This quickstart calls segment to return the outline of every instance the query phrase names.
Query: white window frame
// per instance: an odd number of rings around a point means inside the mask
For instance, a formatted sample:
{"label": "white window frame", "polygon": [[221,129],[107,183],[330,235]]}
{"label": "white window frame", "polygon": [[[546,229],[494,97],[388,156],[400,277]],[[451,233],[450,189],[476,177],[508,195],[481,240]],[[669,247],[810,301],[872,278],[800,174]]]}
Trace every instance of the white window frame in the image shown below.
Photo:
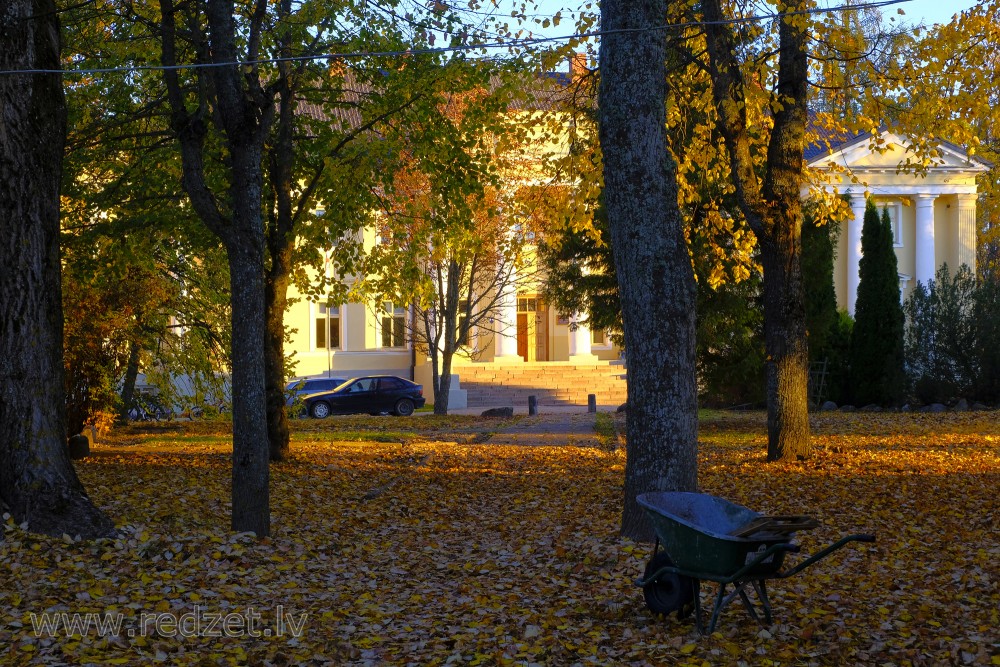
{"label": "white window frame", "polygon": [[602,329],[591,329],[591,348],[610,348],[610,344],[608,341],[607,332]]}
{"label": "white window frame", "polygon": [[889,201],[885,202],[880,202],[877,206],[880,219],[882,214],[882,208],[889,211],[891,227],[893,235],[893,247],[898,248],[903,247],[901,222],[902,214],[902,202],[898,201]]}
{"label": "white window frame", "polygon": [[[337,350],[342,349],[343,341],[343,316],[341,304],[329,305],[325,302],[312,302],[312,314],[311,341],[313,350]],[[320,346],[317,334],[317,327],[320,320],[329,320],[331,312],[336,318],[336,325],[324,323],[324,334],[328,339],[336,331],[337,345],[329,346],[329,340],[324,340],[325,345]]]}
{"label": "white window frame", "polygon": [[[406,321],[407,312],[405,307],[397,307],[390,301],[383,302],[378,323],[378,340],[381,349],[399,350],[407,348]],[[402,343],[398,345],[385,345],[385,331],[386,321],[391,319],[393,330],[389,333],[391,343],[396,335],[396,322],[402,319],[401,332]]]}

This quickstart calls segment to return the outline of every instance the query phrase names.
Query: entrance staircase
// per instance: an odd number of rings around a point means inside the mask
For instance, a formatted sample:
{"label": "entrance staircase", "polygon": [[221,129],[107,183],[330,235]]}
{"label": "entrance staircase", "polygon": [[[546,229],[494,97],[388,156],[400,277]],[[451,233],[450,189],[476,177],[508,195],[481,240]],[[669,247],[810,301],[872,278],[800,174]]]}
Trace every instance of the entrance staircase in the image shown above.
{"label": "entrance staircase", "polygon": [[625,402],[627,397],[626,370],[622,362],[604,362],[586,364],[570,362],[528,362],[520,364],[500,365],[489,363],[476,363],[454,369],[460,380],[460,387],[468,392],[468,408],[506,407],[527,407],[529,395],[535,395],[539,406],[551,406],[588,405],[588,394],[595,394],[598,405],[617,406]]}

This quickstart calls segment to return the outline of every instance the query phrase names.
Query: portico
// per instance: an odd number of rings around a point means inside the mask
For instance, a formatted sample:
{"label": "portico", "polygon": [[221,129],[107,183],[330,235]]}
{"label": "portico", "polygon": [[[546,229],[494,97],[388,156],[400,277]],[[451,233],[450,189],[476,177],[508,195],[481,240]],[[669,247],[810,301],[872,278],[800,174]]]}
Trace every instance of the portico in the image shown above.
{"label": "portico", "polygon": [[901,298],[905,298],[916,283],[926,284],[933,279],[939,267],[946,262],[953,271],[964,263],[975,271],[977,175],[992,167],[989,163],[969,155],[959,147],[944,142],[939,149],[940,159],[921,174],[899,171],[899,167],[907,158],[905,139],[886,131],[880,138],[887,150],[879,152],[872,149],[872,136],[867,134],[821,152],[814,146],[806,154],[808,167],[826,174],[826,190],[849,196],[853,215],[839,235],[834,279],[839,306],[853,314],[859,280],[858,270],[861,257],[861,239],[866,197],[872,197],[879,208],[888,210],[892,224],[900,278]]}

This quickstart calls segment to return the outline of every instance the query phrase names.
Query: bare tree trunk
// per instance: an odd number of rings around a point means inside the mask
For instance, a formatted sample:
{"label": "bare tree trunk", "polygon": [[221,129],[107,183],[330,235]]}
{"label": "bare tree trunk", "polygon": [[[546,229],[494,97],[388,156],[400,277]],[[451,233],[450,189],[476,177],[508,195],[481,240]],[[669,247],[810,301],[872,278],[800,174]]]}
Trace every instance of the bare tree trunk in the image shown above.
{"label": "bare tree trunk", "polygon": [[442,353],[441,365],[439,373],[436,379],[436,385],[434,393],[435,400],[434,405],[434,414],[439,415],[444,415],[448,414],[450,398],[451,372],[454,351],[446,348]]}
{"label": "bare tree trunk", "polygon": [[628,366],[628,411],[625,498],[621,534],[637,540],[652,540],[652,527],[635,499],[639,493],[658,491],[692,491],[697,489],[697,403],[695,369],[695,284],[678,205],[675,167],[667,151],[665,112],[667,47],[665,34],[661,29],[668,6],[664,0],[605,0],[601,5],[602,42],[600,49],[601,77],[599,96],[600,142],[603,154],[605,201],[620,292]]}
{"label": "bare tree trunk", "polygon": [[268,453],[265,408],[264,358],[265,316],[264,308],[263,243],[227,244],[231,279],[232,307],[233,464],[232,473],[232,529],[239,532],[252,531],[260,538],[270,534]]}
{"label": "bare tree trunk", "polygon": [[[729,150],[732,176],[740,207],[760,243],[764,285],[765,344],[767,353],[768,459],[803,458],[810,454],[807,393],[808,361],[803,284],[801,268],[801,236],[802,214],[800,197],[807,104],[807,29],[799,15],[780,22],[779,33],[779,64],[777,97],[781,100],[780,110],[775,111],[763,184],[755,172],[747,126],[745,86],[730,25],[725,23],[719,0],[706,0],[703,4],[715,102],[719,125]],[[799,0],[787,6],[789,13],[804,9],[805,3]]]}
{"label": "bare tree trunk", "polygon": [[119,417],[123,421],[127,420],[129,411],[133,405],[140,360],[140,346],[138,342],[134,340],[130,344],[129,357],[123,382],[121,397],[121,409]]}
{"label": "bare tree trunk", "polygon": [[[288,421],[285,406],[284,316],[287,303],[287,291],[289,283],[289,272],[291,248],[287,252],[276,254],[271,251],[271,266],[268,271],[266,282],[266,338],[265,343],[266,371],[266,404],[269,457],[271,461],[282,461],[288,457],[290,437]],[[285,265],[279,268],[276,264]]]}
{"label": "bare tree trunk", "polygon": [[[60,75],[0,76],[0,228],[0,302],[0,504],[5,504],[17,522],[26,521],[33,531],[56,535],[107,536],[114,534],[113,522],[88,498],[68,457],[65,410],[59,241],[59,200],[62,156],[65,137],[65,104]],[[0,70],[59,69],[59,28],[55,4],[50,0],[9,0],[0,14]]]}
{"label": "bare tree trunk", "polygon": [[[202,96],[194,110],[189,111],[176,69],[166,69],[164,74],[171,111],[171,125],[179,140],[183,167],[183,185],[199,218],[226,245],[231,287],[233,427],[232,528],[236,531],[251,531],[261,538],[270,533],[268,447],[265,390],[265,243],[262,206],[263,184],[263,148],[274,114],[273,100],[260,86],[259,79],[234,63],[240,61],[232,0],[207,0],[205,7],[211,44],[210,57],[217,66],[198,71],[203,80],[198,93],[214,96],[211,101]],[[223,136],[227,150],[228,191],[218,194],[211,189],[205,171],[205,146],[209,116]],[[177,65],[176,9],[170,0],[161,1],[162,61],[167,67]],[[254,60],[263,16],[255,12],[247,59]]]}
{"label": "bare tree trunk", "polygon": [[[285,404],[284,316],[287,305],[287,291],[289,286],[294,246],[294,230],[292,192],[295,185],[293,177],[295,96],[290,86],[289,63],[280,63],[279,67],[284,85],[280,92],[276,141],[269,154],[270,181],[274,196],[274,208],[266,239],[270,262],[266,277],[266,299],[265,308],[267,320],[266,333],[266,404],[269,456],[271,461],[284,461],[289,455],[290,436]],[[288,14],[287,0],[282,3],[283,11]]]}

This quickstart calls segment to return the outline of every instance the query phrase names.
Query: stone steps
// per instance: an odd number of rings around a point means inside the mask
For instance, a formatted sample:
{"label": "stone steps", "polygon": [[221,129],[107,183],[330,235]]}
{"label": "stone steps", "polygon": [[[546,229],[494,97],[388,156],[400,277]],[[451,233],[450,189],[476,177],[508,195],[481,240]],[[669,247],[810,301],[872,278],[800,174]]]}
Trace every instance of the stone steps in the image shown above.
{"label": "stone steps", "polygon": [[531,394],[537,397],[539,406],[587,405],[588,394],[595,394],[598,405],[618,405],[625,402],[627,395],[626,373],[623,365],[616,363],[577,364],[566,362],[535,363],[513,365],[473,364],[455,369],[460,379],[461,387],[468,392],[468,404],[469,408],[504,406],[525,407]]}

